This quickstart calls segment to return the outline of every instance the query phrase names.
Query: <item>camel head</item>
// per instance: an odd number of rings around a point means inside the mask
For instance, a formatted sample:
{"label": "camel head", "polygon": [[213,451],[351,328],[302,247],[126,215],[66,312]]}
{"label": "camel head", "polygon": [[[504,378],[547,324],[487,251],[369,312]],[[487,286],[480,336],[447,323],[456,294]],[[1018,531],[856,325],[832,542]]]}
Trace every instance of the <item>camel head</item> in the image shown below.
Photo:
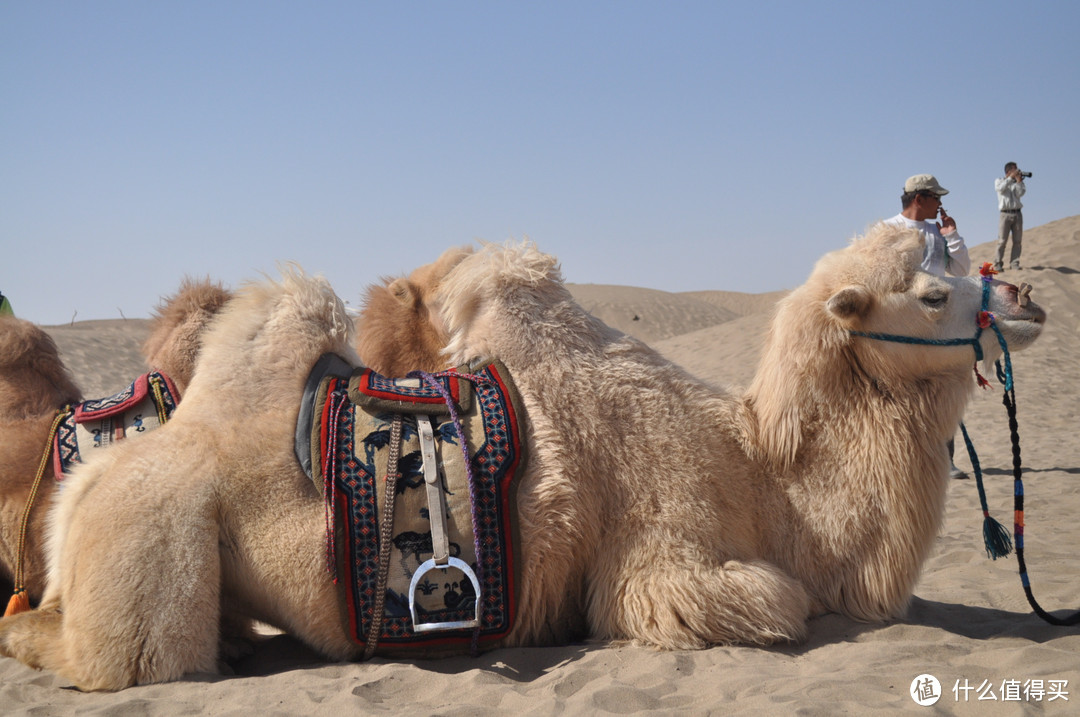
{"label": "camel head", "polygon": [[443,352],[448,340],[447,334],[432,305],[433,295],[447,274],[474,251],[469,247],[447,249],[435,262],[416,269],[407,277],[384,280],[382,284],[369,287],[366,293],[363,310],[357,320],[357,350],[363,363],[377,372],[390,377],[403,376],[413,370],[436,371],[447,367],[448,362]]}
{"label": "camel head", "polygon": [[170,377],[182,393],[191,379],[202,342],[203,333],[213,318],[231,297],[231,293],[218,283],[211,283],[209,279],[197,280],[185,278],[176,294],[163,300],[155,311],[151,321],[151,331],[142,348],[149,369],[161,371]]}
{"label": "camel head", "polygon": [[[932,275],[919,269],[923,250],[920,235],[914,230],[879,225],[845,252],[837,252],[822,261],[810,282],[828,290],[824,305],[830,323],[853,339],[851,346],[864,365],[875,367],[876,375],[899,375],[917,378],[950,369],[969,370],[977,355],[973,343],[952,342],[965,339],[973,342],[978,334],[979,349],[988,364],[1002,354],[999,340],[984,318],[980,332],[980,314],[988,310],[1011,351],[1023,349],[1039,336],[1047,314],[1011,284],[975,276],[955,278]],[[904,337],[888,341],[867,339],[849,332]]]}
{"label": "camel head", "polygon": [[[832,406],[848,405],[853,393],[864,391],[912,400],[917,392],[934,396],[937,423],[954,429],[975,383],[972,367],[976,362],[975,340],[985,290],[990,310],[1011,351],[1026,347],[1040,334],[1046,313],[1010,284],[993,281],[985,288],[981,277],[939,277],[920,270],[924,243],[916,230],[879,224],[849,246],[826,255],[818,262],[807,282],[779,303],[760,366],[747,394],[759,417],[761,440],[765,455],[782,465],[792,462],[809,422],[817,421]],[[991,361],[1002,354],[994,330],[982,329],[978,340],[984,360]],[[916,342],[878,340],[858,334],[881,334],[909,338]]]}
{"label": "camel head", "polygon": [[81,402],[81,392],[61,360],[55,342],[45,331],[31,322],[11,316],[0,316],[0,418],[6,421],[19,420],[51,412],[64,405]]}

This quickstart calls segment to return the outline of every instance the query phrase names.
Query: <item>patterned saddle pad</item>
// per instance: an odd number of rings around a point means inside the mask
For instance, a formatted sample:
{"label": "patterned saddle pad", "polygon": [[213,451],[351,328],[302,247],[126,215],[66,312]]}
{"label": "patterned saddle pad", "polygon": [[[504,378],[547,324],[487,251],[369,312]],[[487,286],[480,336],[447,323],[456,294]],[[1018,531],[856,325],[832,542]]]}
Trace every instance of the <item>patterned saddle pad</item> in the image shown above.
{"label": "patterned saddle pad", "polygon": [[69,408],[58,425],[54,440],[53,461],[55,478],[60,482],[89,451],[105,447],[120,439],[134,437],[156,428],[168,420],[177,406],[179,393],[171,379],[159,372],[150,372],[139,377],[125,390],[111,397],[85,401]]}
{"label": "patterned saddle pad", "polygon": [[[343,376],[344,363],[336,360],[337,375],[311,376],[309,390],[316,379],[309,426],[298,426],[297,457],[310,453],[310,476],[327,503],[328,567],[339,587],[340,602],[348,635],[359,644],[366,644],[374,616],[380,553],[380,523],[384,510],[391,425],[396,414],[403,417],[397,478],[383,615],[378,643],[379,653],[441,654],[490,645],[508,634],[514,621],[516,536],[515,477],[524,464],[524,446],[519,436],[520,402],[506,368],[497,362],[472,370],[447,371],[435,375],[442,393],[420,378],[389,379],[363,367]],[[451,567],[424,571],[433,555],[432,529],[416,417],[427,415],[435,431],[440,485],[446,503]],[[452,565],[457,559],[474,573],[480,587],[479,625],[471,628],[452,627],[476,617],[476,594],[471,577]],[[470,457],[473,485],[469,485],[461,439],[442,392],[452,399]]]}

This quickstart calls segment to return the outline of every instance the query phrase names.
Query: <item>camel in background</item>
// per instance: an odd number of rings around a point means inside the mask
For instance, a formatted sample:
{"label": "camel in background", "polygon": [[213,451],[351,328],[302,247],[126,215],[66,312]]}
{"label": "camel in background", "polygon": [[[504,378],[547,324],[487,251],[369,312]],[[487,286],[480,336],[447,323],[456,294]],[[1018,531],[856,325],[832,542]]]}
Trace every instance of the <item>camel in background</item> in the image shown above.
{"label": "camel in background", "polygon": [[169,376],[181,393],[185,392],[194,372],[204,333],[211,321],[233,295],[219,283],[212,282],[208,279],[199,280],[184,278],[177,292],[161,301],[154,311],[151,319],[149,335],[142,345],[142,352],[149,370],[158,370]]}
{"label": "camel in background", "polygon": [[[363,310],[357,320],[356,347],[364,365],[385,376],[400,377],[413,370],[434,371],[449,367],[442,352],[447,340],[444,329],[431,312],[432,295],[450,270],[473,252],[471,246],[447,250],[436,262],[419,267],[406,278],[386,279],[380,284],[370,286],[365,294]],[[374,315],[378,320],[367,320]]]}
{"label": "camel in background", "polygon": [[[939,278],[919,270],[923,243],[916,232],[878,225],[867,236],[821,259],[807,282],[780,302],[757,375],[745,395],[731,395],[696,379],[642,343],[608,327],[577,305],[564,285],[556,259],[531,245],[489,246],[459,259],[425,295],[435,335],[447,337],[443,366],[497,359],[511,371],[522,398],[529,459],[517,495],[521,542],[518,618],[503,645],[558,644],[588,635],[669,649],[691,649],[726,643],[762,644],[803,639],[808,617],[826,610],[873,622],[902,614],[942,518],[948,463],[945,447],[972,389],[972,346],[928,346],[874,341],[852,331],[904,334],[930,339],[974,336],[984,286],[978,278]],[[220,605],[286,630],[331,659],[353,658],[363,649],[346,635],[335,587],[324,569],[324,503],[292,454],[296,415],[309,367],[328,351],[357,362],[345,309],[324,282],[289,273],[282,281],[245,287],[207,334],[197,373],[174,420],[139,443],[123,443],[76,473],[59,506],[57,524],[65,529],[46,600],[38,610],[0,621],[0,653],[61,674],[82,689],[115,689],[215,669]],[[1013,351],[1038,337],[1046,314],[1007,284],[994,282],[986,288],[989,307]],[[979,345],[989,361],[1001,353],[993,333],[984,332]],[[360,321],[364,331],[382,318],[371,314]],[[169,460],[146,461],[147,451]]]}
{"label": "camel in background", "polygon": [[[54,341],[39,325],[11,316],[0,316],[0,422],[6,439],[0,454],[0,582],[3,599],[10,594],[16,568],[22,514],[48,442],[52,422],[58,409],[83,401],[82,393],[62,361]],[[229,298],[229,292],[208,280],[185,279],[176,293],[162,301],[151,318],[149,334],[142,348],[149,369],[166,373],[182,393],[190,382],[201,341],[202,331]],[[45,518],[56,493],[52,461],[46,459],[42,479],[30,514],[24,551],[24,584],[33,603],[41,598],[45,581]]]}

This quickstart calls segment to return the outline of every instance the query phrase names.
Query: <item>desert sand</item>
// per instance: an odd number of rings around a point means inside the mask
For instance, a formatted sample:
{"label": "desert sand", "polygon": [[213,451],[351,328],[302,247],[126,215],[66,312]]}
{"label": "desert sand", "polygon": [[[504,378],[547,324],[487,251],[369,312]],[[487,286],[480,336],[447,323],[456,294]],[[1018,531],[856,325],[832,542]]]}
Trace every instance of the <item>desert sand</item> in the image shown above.
{"label": "desert sand", "polygon": [[[813,619],[806,643],[769,648],[719,647],[697,652],[666,652],[594,641],[554,648],[504,649],[470,657],[423,661],[372,660],[366,663],[328,663],[288,635],[272,634],[250,656],[232,665],[233,675],[192,675],[176,683],[137,687],[113,694],[83,694],[53,674],[34,671],[11,659],[0,658],[0,713],[11,715],[110,714],[312,715],[363,714],[517,715],[532,714],[869,714],[932,711],[936,714],[1076,714],[1080,706],[1080,627],[1053,627],[1034,615],[1022,592],[1015,555],[993,561],[987,558],[981,542],[982,516],[974,480],[951,480],[944,528],[917,587],[906,619],[870,626],[833,615]],[[1049,310],[1044,336],[1031,349],[1013,356],[1026,503],[1025,557],[1035,596],[1045,609],[1063,615],[1080,608],[1080,406],[1080,215],[1026,230],[1021,270],[1004,272],[999,279],[1034,285],[1033,299]],[[694,374],[719,385],[743,386],[752,378],[773,305],[784,292],[755,295],[718,291],[675,293],[616,286],[571,285],[580,303],[612,326],[643,339]],[[117,392],[144,369],[137,348],[147,333],[146,319],[83,322],[48,328],[87,397]],[[1012,530],[1013,488],[1011,444],[1000,384],[994,384],[974,397],[964,418],[982,464],[991,514]],[[908,693],[916,677],[930,673],[940,682],[940,700],[932,707],[920,707]],[[973,269],[993,256],[993,242],[971,247]],[[956,465],[972,470],[958,434]],[[724,286],[723,272],[717,271],[717,289]]]}

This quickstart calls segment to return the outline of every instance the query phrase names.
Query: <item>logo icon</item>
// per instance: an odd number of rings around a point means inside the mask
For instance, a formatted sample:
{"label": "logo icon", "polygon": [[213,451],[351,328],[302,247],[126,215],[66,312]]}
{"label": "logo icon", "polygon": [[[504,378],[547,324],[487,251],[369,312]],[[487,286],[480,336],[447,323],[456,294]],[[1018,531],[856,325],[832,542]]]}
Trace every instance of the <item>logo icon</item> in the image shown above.
{"label": "logo icon", "polygon": [[921,674],[912,681],[909,692],[913,700],[920,706],[929,706],[934,704],[941,698],[941,685],[937,678],[929,674]]}

